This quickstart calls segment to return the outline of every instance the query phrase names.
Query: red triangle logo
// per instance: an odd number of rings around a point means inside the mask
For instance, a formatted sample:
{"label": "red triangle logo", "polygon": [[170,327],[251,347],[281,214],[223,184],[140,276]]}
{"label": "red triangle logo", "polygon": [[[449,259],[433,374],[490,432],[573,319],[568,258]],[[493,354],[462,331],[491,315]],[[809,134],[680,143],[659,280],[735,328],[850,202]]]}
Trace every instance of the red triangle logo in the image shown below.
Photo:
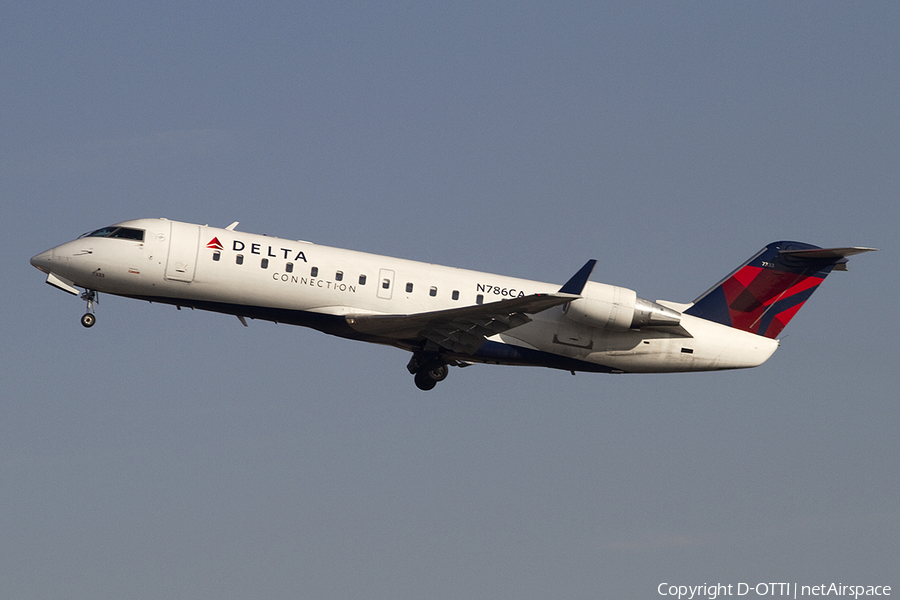
{"label": "red triangle logo", "polygon": [[224,249],[223,245],[220,242],[217,237],[215,237],[205,246],[208,248],[220,250]]}

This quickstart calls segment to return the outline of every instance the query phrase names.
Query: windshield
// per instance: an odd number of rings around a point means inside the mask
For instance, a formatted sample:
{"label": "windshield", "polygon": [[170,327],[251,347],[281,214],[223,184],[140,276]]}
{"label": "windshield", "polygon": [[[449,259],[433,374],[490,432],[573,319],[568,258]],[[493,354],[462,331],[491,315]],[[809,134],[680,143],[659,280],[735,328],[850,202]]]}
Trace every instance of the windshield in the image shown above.
{"label": "windshield", "polygon": [[78,238],[97,237],[112,238],[127,239],[137,241],[144,241],[144,230],[129,228],[125,227],[109,226],[84,234]]}

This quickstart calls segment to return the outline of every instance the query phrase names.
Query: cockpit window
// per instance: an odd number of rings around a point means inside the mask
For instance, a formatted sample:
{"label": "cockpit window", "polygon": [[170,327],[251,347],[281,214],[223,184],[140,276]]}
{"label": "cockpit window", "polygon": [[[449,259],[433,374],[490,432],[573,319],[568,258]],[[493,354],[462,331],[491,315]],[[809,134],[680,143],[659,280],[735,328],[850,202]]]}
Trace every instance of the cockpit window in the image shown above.
{"label": "cockpit window", "polygon": [[99,229],[95,231],[83,234],[80,238],[93,237],[106,237],[118,228],[114,227],[104,227],[106,228]]}
{"label": "cockpit window", "polygon": [[122,227],[110,226],[93,231],[80,236],[81,238],[94,237],[116,238],[137,241],[144,241],[144,230]]}
{"label": "cockpit window", "polygon": [[120,227],[108,237],[126,239],[137,241],[144,241],[144,230],[130,228]]}

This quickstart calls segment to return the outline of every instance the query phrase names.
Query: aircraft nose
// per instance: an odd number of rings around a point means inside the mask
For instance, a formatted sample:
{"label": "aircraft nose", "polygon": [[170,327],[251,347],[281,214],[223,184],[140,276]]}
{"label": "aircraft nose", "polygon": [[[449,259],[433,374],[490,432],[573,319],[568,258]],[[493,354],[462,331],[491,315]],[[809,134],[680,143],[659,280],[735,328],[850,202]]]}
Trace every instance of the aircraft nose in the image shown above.
{"label": "aircraft nose", "polygon": [[36,268],[49,274],[53,250],[47,250],[31,258],[30,263]]}

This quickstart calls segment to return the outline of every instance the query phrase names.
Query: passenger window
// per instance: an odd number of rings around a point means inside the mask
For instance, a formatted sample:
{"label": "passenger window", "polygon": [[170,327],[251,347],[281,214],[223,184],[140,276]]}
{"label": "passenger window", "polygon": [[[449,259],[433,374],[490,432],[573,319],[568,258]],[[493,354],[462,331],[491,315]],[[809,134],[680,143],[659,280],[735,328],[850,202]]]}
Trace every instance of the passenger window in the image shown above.
{"label": "passenger window", "polygon": [[310,273],[311,276],[313,277],[317,277],[318,275],[318,268],[316,267],[312,267]]}
{"label": "passenger window", "polygon": [[343,272],[341,271],[337,271],[335,275],[336,282],[337,281],[342,281],[343,277]]}
{"label": "passenger window", "polygon": [[432,286],[429,291],[429,295],[432,297],[436,297],[437,293],[437,288],[433,286]]}
{"label": "passenger window", "polygon": [[269,262],[267,258],[263,258],[262,260],[261,258],[261,268],[266,269],[268,268],[268,264]]}
{"label": "passenger window", "polygon": [[476,297],[476,304],[480,305],[484,303],[483,302],[484,298],[482,294],[478,294]]}
{"label": "passenger window", "polygon": [[389,278],[385,278],[382,282],[382,288],[385,289],[389,289],[390,287],[390,282],[391,282]]}
{"label": "passenger window", "polygon": [[239,253],[236,257],[236,264],[241,265],[243,264],[244,257],[240,254]]}
{"label": "passenger window", "polygon": [[293,263],[289,262],[288,262],[285,267],[285,271],[290,274],[293,270]]}
{"label": "passenger window", "polygon": [[406,286],[406,291],[407,293],[411,293],[413,290],[413,283],[407,283]]}
{"label": "passenger window", "polygon": [[459,299],[459,291],[455,290],[452,293],[452,298],[454,301],[458,301]]}
{"label": "passenger window", "polygon": [[359,277],[359,285],[365,285],[366,283],[366,275],[362,274]]}
{"label": "passenger window", "polygon": [[212,256],[213,260],[218,262],[219,261],[221,256],[220,252],[216,251]]}

